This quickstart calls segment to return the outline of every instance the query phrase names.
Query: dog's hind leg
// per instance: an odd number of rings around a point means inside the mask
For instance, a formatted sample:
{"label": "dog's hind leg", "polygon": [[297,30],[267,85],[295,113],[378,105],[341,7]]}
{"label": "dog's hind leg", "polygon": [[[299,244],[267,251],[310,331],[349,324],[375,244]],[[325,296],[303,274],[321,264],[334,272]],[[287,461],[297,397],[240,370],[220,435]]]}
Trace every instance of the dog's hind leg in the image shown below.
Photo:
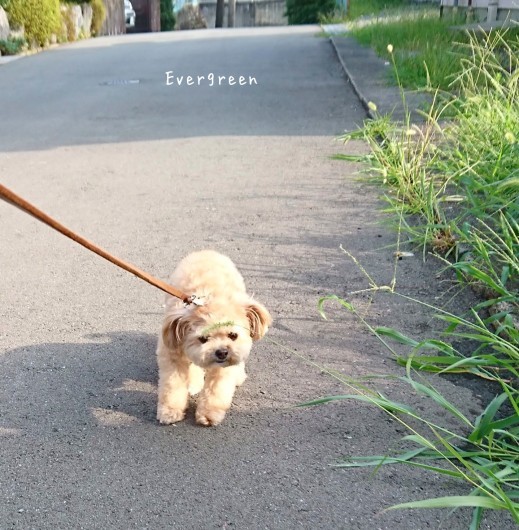
{"label": "dog's hind leg", "polygon": [[228,409],[230,408],[235,389],[238,383],[244,381],[245,375],[243,364],[223,368],[217,367],[211,368],[207,371],[204,388],[199,398],[196,413],[196,419],[197,423],[207,426],[216,426],[223,420]]}
{"label": "dog's hind leg", "polygon": [[167,350],[158,352],[159,380],[157,418],[161,424],[171,424],[180,421],[184,418],[185,413],[188,403],[189,363],[185,360],[177,360],[173,361],[170,357],[169,353]]}

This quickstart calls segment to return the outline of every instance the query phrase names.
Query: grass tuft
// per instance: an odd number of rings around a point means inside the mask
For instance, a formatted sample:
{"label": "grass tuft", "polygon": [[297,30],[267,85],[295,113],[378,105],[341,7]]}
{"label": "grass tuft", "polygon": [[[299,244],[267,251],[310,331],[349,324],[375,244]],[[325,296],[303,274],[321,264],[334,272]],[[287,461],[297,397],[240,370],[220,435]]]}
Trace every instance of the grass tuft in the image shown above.
{"label": "grass tuft", "polygon": [[[382,57],[389,60],[391,55],[386,48],[390,42],[394,50],[392,59],[396,62],[399,81],[403,87],[415,89],[431,86],[448,90],[451,80],[461,71],[461,45],[453,45],[453,41],[462,43],[465,39],[464,34],[450,29],[454,23],[461,21],[450,17],[440,18],[437,9],[412,9],[406,14],[385,15],[365,21],[361,20],[350,24],[350,32],[361,44],[371,47]],[[388,74],[392,80],[396,82],[396,70],[390,70]]]}

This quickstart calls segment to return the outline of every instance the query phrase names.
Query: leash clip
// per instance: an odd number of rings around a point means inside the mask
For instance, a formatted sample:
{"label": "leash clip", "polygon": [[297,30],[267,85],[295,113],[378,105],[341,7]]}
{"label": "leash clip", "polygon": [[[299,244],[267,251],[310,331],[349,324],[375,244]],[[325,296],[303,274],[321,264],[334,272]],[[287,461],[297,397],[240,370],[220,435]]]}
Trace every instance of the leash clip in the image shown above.
{"label": "leash clip", "polygon": [[203,306],[205,303],[205,297],[200,297],[195,294],[194,294],[184,299],[184,304],[187,306],[191,304],[193,304],[197,306]]}

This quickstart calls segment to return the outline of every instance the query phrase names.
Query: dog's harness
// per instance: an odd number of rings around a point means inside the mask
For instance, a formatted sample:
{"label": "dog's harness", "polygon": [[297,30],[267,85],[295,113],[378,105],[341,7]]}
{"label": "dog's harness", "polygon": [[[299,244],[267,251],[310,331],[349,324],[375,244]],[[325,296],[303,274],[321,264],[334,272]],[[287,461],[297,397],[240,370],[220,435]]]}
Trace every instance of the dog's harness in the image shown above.
{"label": "dog's harness", "polygon": [[25,212],[91,251],[119,267],[133,274],[139,278],[167,293],[181,300],[187,305],[193,304],[199,306],[204,305],[204,299],[194,294],[189,295],[139,269],[139,268],[114,256],[98,246],[69,229],[0,183],[0,198]]}

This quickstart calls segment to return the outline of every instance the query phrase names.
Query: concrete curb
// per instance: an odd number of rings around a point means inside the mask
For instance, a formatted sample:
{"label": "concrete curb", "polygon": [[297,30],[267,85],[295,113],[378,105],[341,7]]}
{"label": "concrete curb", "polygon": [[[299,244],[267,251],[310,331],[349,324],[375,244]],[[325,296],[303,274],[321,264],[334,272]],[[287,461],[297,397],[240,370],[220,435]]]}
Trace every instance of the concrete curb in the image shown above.
{"label": "concrete curb", "polygon": [[0,65],[9,63],[19,59],[34,55],[40,53],[46,49],[40,48],[42,49],[30,50],[24,51],[18,54],[14,55],[0,55]]}
{"label": "concrete curb", "polygon": [[46,47],[39,47],[26,50],[18,54],[14,55],[0,55],[0,65],[9,63],[19,59],[29,57],[35,55],[53,50],[62,48],[67,45],[72,44],[79,41],[73,41],[75,42],[58,43],[50,45]]}
{"label": "concrete curb", "polygon": [[330,36],[329,39],[345,74],[349,81],[354,91],[360,100],[364,107],[368,115],[371,119],[375,119],[375,115],[368,105],[369,101],[365,97],[355,81],[355,79],[351,72],[349,71],[347,66],[337,47],[336,43],[333,37]]}
{"label": "concrete curb", "polygon": [[[402,100],[402,95],[399,88],[388,84],[387,78],[388,70],[391,66],[388,62],[378,57],[372,49],[362,46],[352,37],[342,35],[332,34],[329,39],[346,76],[366,110],[369,117],[373,119],[377,117],[390,115],[394,121],[405,121],[408,112],[410,112],[412,121],[423,121],[423,117],[417,110],[426,107],[431,100],[430,96],[422,93],[405,91],[405,106]],[[376,112],[370,108],[369,103],[374,103],[376,107]],[[324,26],[322,31],[327,32]]]}
{"label": "concrete curb", "polygon": [[21,55],[8,55],[4,56],[0,56],[0,66],[4,64],[6,64],[18,59],[22,57]]}

